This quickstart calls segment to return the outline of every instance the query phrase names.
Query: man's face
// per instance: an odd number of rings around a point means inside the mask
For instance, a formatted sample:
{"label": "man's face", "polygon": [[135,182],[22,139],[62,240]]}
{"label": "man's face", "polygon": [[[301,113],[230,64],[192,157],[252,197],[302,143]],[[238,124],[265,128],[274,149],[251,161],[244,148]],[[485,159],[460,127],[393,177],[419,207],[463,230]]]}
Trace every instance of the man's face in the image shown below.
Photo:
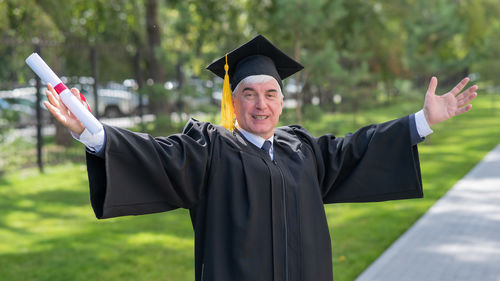
{"label": "man's face", "polygon": [[282,112],[283,102],[283,96],[280,94],[279,85],[276,80],[272,79],[267,82],[250,84],[243,82],[238,91],[233,99],[234,110],[238,124],[241,128],[249,132],[267,139],[271,137],[274,133],[274,129],[278,122]]}

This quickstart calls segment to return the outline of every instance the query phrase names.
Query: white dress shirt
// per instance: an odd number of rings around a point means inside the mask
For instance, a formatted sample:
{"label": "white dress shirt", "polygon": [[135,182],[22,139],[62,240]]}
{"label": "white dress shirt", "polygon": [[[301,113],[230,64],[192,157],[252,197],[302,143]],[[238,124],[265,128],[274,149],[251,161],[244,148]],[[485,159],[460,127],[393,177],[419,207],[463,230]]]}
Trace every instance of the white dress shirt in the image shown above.
{"label": "white dress shirt", "polygon": [[251,133],[239,127],[237,127],[238,131],[240,131],[247,140],[259,148],[261,148],[266,140],[268,140],[271,142],[271,146],[269,150],[269,154],[271,158],[271,160],[274,160],[274,154],[273,141],[274,137],[273,136],[268,139],[265,139],[261,137]]}

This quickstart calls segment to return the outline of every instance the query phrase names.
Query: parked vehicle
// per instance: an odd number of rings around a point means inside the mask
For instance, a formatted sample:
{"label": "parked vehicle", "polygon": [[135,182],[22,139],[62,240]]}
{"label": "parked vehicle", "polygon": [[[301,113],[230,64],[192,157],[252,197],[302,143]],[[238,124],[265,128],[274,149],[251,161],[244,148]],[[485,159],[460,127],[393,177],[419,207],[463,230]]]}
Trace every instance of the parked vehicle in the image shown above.
{"label": "parked vehicle", "polygon": [[[14,124],[15,127],[23,127],[35,125],[37,121],[36,116],[36,87],[24,87],[11,90],[0,91],[0,96],[1,100],[0,107],[2,111],[1,117]],[[139,100],[138,95],[129,91],[126,87],[118,88],[115,86],[110,88],[103,88],[98,90],[99,112],[100,117],[114,118],[124,116],[128,116],[136,114],[139,104]],[[92,110],[96,110],[93,92],[91,85],[87,84],[83,84],[74,86],[80,89],[82,93],[86,98]],[[43,104],[43,100],[47,100],[46,94],[42,94],[42,101],[39,106],[42,108],[42,123],[46,124],[50,122],[50,114]],[[143,100],[144,109],[147,107],[148,101],[145,97]],[[45,93],[46,89],[44,86],[41,93]]]}
{"label": "parked vehicle", "polygon": [[[113,118],[132,115],[136,114],[139,106],[139,96],[128,88],[120,84],[114,83],[110,83],[104,88],[98,88],[98,106],[99,116],[110,118]],[[92,110],[96,109],[94,98],[93,89],[92,85],[83,83],[75,86],[80,89],[81,93],[84,95]],[[147,97],[143,96],[144,113],[148,104]]]}
{"label": "parked vehicle", "polygon": [[[99,116],[110,118],[114,118],[124,116],[129,116],[135,114],[139,105],[139,98],[137,94],[125,90],[113,89],[98,89],[98,103]],[[82,91],[89,104],[92,110],[96,108],[95,104],[94,95],[86,91]],[[147,104],[147,99],[143,98],[143,105],[146,106]]]}
{"label": "parked vehicle", "polygon": [[[14,127],[23,127],[37,125],[35,88],[31,88],[22,88],[11,91],[0,91],[0,98],[1,99],[0,106],[2,112],[1,116],[14,125]],[[50,121],[50,114],[43,104],[43,98],[42,101],[39,105],[41,112],[42,124],[48,124]]]}
{"label": "parked vehicle", "polygon": [[6,101],[0,97],[0,128],[5,127],[12,127],[12,123],[17,124],[19,119],[20,119],[20,113],[14,109],[13,110],[11,104]]}

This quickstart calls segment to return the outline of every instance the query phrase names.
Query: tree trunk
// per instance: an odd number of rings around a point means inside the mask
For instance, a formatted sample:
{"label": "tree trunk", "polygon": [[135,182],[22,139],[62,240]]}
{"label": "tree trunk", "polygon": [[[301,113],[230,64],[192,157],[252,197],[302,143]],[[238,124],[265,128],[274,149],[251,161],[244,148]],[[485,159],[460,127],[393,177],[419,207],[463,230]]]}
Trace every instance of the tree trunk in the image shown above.
{"label": "tree trunk", "polygon": [[67,147],[71,146],[73,142],[73,139],[67,128],[58,122],[54,120],[55,128],[56,129],[55,134],[55,143],[62,146]]}
{"label": "tree trunk", "polygon": [[[296,115],[297,123],[301,125],[302,119],[302,89],[301,85],[302,81],[302,71],[296,75],[296,80],[298,92],[297,90],[296,95]],[[294,40],[294,59],[299,62],[300,50],[299,37],[297,33],[295,33]]]}
{"label": "tree trunk", "polygon": [[160,27],[158,21],[158,0],[147,0],[146,5],[146,22],[147,40],[148,42],[147,47],[147,51],[149,71],[150,77],[153,79],[154,83],[162,83],[166,81],[165,76],[165,72],[158,58],[158,53],[161,47],[161,36]]}
{"label": "tree trunk", "polygon": [[394,96],[394,88],[391,80],[389,79],[384,79],[385,90],[386,92],[387,98],[386,105],[391,105],[393,100],[392,100]]}
{"label": "tree trunk", "polygon": [[100,117],[99,114],[100,110],[99,109],[99,105],[98,84],[98,53],[96,45],[93,45],[90,52],[91,60],[92,76],[94,80],[93,84],[93,88],[94,104],[93,112],[94,116],[98,119]]}

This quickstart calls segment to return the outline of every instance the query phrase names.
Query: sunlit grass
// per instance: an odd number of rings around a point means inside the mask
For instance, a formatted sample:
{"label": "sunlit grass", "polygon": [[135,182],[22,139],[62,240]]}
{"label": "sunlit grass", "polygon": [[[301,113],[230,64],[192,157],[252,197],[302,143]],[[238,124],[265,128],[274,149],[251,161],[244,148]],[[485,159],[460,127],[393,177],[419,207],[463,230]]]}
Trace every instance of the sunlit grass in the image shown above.
{"label": "sunlit grass", "polygon": [[176,210],[167,215],[162,214],[97,221],[89,204],[88,185],[84,166],[69,165],[50,168],[42,176],[33,171],[24,171],[0,180],[0,280],[193,280],[194,264],[192,227],[187,212],[183,210]]}
{"label": "sunlit grass", "polygon": [[[192,226],[187,210],[176,210],[168,213],[103,220],[96,219],[90,206],[86,170],[84,165],[67,165],[47,168],[45,174],[40,174],[35,170],[24,170],[0,179],[0,280],[194,280],[194,247]],[[459,179],[465,175],[480,159],[500,141],[500,116],[493,116],[489,98],[479,96],[471,112],[436,127],[435,132],[419,147],[425,198],[381,203],[351,204],[338,204],[325,206],[332,238],[335,281],[351,281],[375,259]],[[354,124],[352,114],[325,114],[321,120],[302,124],[314,134],[334,133],[342,135],[365,124],[381,122],[415,112],[422,105],[410,103],[368,111],[357,116]]]}

